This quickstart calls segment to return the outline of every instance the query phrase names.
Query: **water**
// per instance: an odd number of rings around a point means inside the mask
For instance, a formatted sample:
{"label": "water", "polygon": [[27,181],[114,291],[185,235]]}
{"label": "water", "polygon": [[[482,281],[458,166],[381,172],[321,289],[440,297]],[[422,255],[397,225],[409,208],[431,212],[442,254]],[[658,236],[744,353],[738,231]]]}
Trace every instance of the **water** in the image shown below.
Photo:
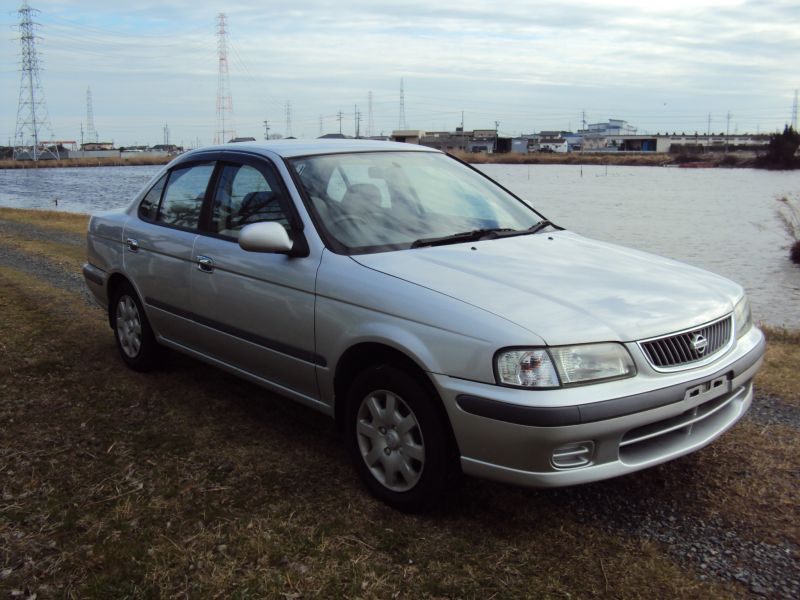
{"label": "water", "polygon": [[[800,200],[800,172],[768,172],[749,169],[681,169],[677,168],[557,165],[483,165],[479,168],[527,201],[555,223],[588,236],[666,256],[719,273],[744,285],[750,296],[756,321],[800,330],[800,267],[793,265],[788,258],[789,237],[778,214],[778,197],[785,196]],[[124,206],[161,167],[156,166],[23,170],[0,170],[0,206],[51,209],[88,213]]]}
{"label": "water", "polygon": [[162,166],[150,166],[63,168],[4,170],[0,169],[0,206],[57,210],[72,212],[91,213],[106,209],[126,206],[148,181],[161,170]]}

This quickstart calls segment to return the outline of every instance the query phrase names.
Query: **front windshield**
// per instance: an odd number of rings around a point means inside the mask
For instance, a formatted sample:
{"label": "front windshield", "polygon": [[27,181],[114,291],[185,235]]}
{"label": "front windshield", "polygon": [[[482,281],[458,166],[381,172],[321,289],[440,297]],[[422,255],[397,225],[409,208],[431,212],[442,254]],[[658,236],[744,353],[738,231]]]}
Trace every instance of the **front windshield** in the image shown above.
{"label": "front windshield", "polygon": [[475,230],[505,230],[524,231],[543,220],[538,214],[489,180],[453,159],[439,153],[399,151],[321,155],[291,159],[321,226],[346,252],[355,253],[407,248],[419,240],[437,238]]}

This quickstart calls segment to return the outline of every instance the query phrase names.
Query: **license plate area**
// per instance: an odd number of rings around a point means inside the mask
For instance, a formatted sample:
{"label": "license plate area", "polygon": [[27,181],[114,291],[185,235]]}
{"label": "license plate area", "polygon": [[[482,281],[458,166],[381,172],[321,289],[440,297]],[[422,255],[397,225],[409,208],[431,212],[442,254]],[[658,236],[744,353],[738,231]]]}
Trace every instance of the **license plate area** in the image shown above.
{"label": "license plate area", "polygon": [[693,404],[700,403],[716,398],[730,392],[731,388],[731,378],[730,374],[725,374],[687,389],[683,400],[692,401]]}

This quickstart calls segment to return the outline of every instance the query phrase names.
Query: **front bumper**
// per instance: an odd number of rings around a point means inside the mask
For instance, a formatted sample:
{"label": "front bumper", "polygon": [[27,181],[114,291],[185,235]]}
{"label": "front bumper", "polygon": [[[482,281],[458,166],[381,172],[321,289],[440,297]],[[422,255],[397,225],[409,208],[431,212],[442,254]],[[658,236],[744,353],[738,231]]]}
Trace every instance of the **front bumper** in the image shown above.
{"label": "front bumper", "polygon": [[[461,464],[465,473],[515,484],[536,487],[558,487],[605,479],[653,466],[692,452],[710,443],[731,427],[745,414],[753,399],[752,379],[762,363],[766,345],[763,334],[755,326],[722,358],[706,366],[668,375],[658,374],[641,361],[638,376],[628,380],[552,391],[518,390],[437,375],[432,376],[447,409],[461,453]],[[589,449],[582,464],[567,468],[554,464],[553,455],[558,450],[578,446]]]}

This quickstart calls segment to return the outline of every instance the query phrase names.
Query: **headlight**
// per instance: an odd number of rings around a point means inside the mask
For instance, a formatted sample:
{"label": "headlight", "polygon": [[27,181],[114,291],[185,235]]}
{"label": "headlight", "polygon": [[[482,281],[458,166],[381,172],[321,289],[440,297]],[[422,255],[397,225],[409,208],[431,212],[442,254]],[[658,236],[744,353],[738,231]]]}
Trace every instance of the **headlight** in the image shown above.
{"label": "headlight", "polygon": [[517,349],[499,352],[496,357],[496,371],[499,383],[516,387],[535,388],[548,388],[587,383],[610,379],[635,376],[635,367],[632,359],[623,345],[615,343],[602,343],[541,349]]}
{"label": "headlight", "polygon": [[752,315],[749,301],[746,295],[744,295],[735,306],[734,313],[734,325],[737,339],[743,336],[752,326]]}

